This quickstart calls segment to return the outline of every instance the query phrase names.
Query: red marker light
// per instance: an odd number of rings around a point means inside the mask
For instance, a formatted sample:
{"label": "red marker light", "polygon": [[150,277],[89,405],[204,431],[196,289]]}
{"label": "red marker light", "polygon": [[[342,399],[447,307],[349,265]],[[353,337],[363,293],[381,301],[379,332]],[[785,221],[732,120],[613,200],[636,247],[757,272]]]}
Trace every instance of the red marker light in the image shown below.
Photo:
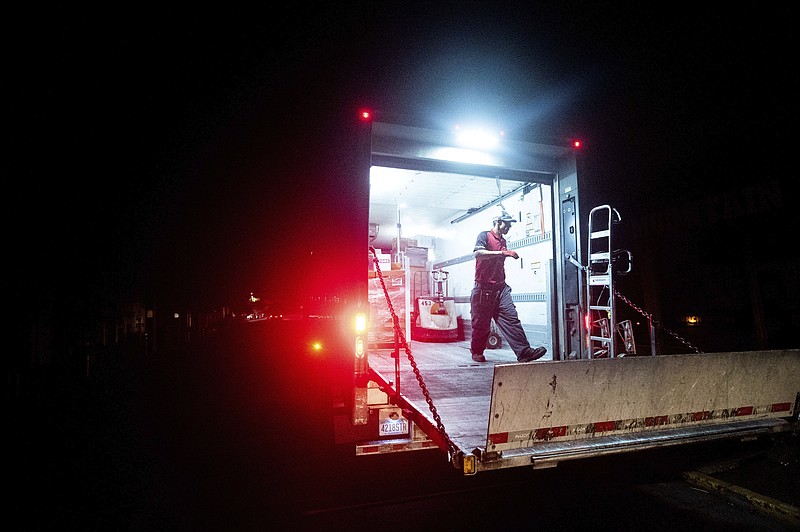
{"label": "red marker light", "polygon": [[582,147],[582,142],[579,140],[573,140],[573,143],[572,141],[573,148],[578,149]]}
{"label": "red marker light", "polygon": [[360,120],[365,121],[370,121],[372,118],[372,112],[369,110],[364,109],[359,111],[359,116]]}

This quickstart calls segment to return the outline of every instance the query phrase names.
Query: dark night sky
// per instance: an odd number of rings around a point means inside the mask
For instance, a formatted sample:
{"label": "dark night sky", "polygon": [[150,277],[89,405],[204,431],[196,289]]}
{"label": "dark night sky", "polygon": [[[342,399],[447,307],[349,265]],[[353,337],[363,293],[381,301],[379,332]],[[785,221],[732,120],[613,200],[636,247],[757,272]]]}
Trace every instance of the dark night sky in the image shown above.
{"label": "dark night sky", "polygon": [[93,302],[155,292],[179,299],[221,301],[274,288],[277,275],[300,274],[284,265],[297,263],[306,249],[329,246],[332,239],[318,227],[332,214],[325,169],[335,158],[335,145],[326,138],[342,110],[366,103],[389,114],[447,119],[470,111],[491,117],[518,138],[583,138],[587,145],[582,160],[587,195],[596,203],[613,203],[630,219],[713,196],[722,187],[776,179],[783,196],[789,179],[797,74],[786,58],[795,45],[788,4],[767,9],[760,4],[682,9],[632,3],[556,2],[557,8],[500,3],[484,8],[471,3],[356,2],[337,5],[305,3],[291,12],[226,8],[220,12],[172,9],[122,14],[57,8],[45,13],[19,13],[7,32],[6,113],[13,127],[7,166],[13,285],[34,309],[44,299]]}

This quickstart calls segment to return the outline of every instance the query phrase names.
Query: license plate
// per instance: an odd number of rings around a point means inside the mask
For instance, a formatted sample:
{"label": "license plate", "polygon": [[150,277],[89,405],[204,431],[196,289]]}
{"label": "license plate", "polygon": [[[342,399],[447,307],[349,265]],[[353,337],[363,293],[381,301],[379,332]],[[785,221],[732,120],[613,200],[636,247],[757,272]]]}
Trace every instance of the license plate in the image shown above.
{"label": "license plate", "polygon": [[379,436],[396,436],[407,435],[409,431],[409,421],[403,417],[399,410],[388,409],[380,411]]}

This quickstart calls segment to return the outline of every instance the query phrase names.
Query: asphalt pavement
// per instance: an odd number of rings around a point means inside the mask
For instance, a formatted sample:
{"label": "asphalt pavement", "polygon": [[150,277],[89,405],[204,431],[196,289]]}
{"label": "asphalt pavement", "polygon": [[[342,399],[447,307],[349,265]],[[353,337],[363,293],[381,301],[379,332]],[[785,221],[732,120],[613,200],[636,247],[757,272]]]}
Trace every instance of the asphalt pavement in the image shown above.
{"label": "asphalt pavement", "polygon": [[490,472],[467,478],[451,468],[440,451],[421,451],[370,459],[356,458],[345,448],[330,449],[326,439],[330,419],[314,410],[326,397],[311,369],[286,363],[286,357],[260,343],[220,343],[214,346],[145,359],[140,351],[106,353],[95,362],[87,376],[85,368],[40,371],[20,377],[2,405],[9,449],[2,457],[11,488],[5,500],[11,524],[6,530],[264,530],[290,522],[294,529],[340,529],[346,524],[391,530],[426,529],[473,530],[495,525],[530,530],[606,525],[618,530],[800,530],[800,449],[798,433],[785,433],[770,439],[658,451],[641,455],[563,464],[552,470]]}

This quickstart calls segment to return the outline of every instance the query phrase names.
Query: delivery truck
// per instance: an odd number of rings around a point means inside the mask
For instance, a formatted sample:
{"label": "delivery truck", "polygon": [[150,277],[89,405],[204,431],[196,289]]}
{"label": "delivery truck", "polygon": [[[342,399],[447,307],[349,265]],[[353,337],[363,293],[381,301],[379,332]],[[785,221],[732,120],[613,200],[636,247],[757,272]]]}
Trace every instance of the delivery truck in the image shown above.
{"label": "delivery truck", "polygon": [[[653,334],[636,338],[631,320],[618,319],[621,304],[634,308],[651,334],[658,321],[619,291],[616,283],[632,266],[632,252],[620,248],[616,230],[625,214],[612,205],[581,205],[577,160],[580,144],[576,139],[542,143],[510,138],[499,131],[462,125],[426,127],[382,120],[362,110],[350,146],[353,163],[339,199],[346,207],[348,236],[336,261],[346,309],[337,317],[337,342],[329,342],[340,369],[333,410],[335,444],[350,446],[358,457],[436,449],[464,475],[515,467],[544,468],[569,460],[726,439],[752,439],[796,429],[800,397],[800,349],[709,353],[682,339],[683,352],[662,354]],[[486,362],[474,362],[470,355],[470,294],[474,284],[476,235],[490,228],[492,218],[505,211],[517,221],[505,238],[520,259],[506,261],[506,276],[519,317],[531,345],[547,347],[545,357],[520,364],[501,335],[493,328],[485,352]]]}

